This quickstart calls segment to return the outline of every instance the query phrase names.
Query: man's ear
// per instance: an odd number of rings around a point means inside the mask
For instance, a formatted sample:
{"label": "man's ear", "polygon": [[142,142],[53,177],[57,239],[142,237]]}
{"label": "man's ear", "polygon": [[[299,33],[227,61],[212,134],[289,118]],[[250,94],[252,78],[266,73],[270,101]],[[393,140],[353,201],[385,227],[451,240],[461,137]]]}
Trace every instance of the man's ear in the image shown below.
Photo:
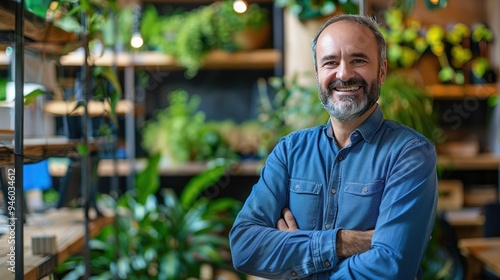
{"label": "man's ear", "polygon": [[383,85],[385,81],[387,74],[387,60],[384,60],[381,64],[379,74],[379,80],[381,85]]}

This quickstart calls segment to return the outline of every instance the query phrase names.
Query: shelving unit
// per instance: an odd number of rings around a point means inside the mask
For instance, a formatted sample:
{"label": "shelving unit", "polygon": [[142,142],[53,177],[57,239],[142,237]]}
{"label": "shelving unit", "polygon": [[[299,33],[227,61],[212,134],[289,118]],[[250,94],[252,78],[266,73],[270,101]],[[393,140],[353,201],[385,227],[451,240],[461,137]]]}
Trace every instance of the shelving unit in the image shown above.
{"label": "shelving unit", "polygon": [[[75,34],[66,32],[41,18],[25,10],[24,1],[20,1],[0,1],[0,50],[4,50],[8,46],[12,46],[14,50],[12,58],[6,56],[4,52],[0,55],[0,64],[2,68],[6,67],[10,64],[14,63],[15,103],[15,132],[13,146],[5,146],[0,148],[1,166],[10,166],[14,165],[15,177],[9,176],[9,185],[15,188],[14,200],[8,199],[14,203],[9,205],[15,207],[15,211],[10,211],[9,216],[14,221],[14,225],[8,235],[10,237],[15,233],[15,244],[9,239],[9,246],[1,247],[10,251],[14,251],[15,257],[14,264],[10,264],[9,269],[4,268],[2,279],[6,279],[5,274],[17,280],[26,279],[34,276],[39,279],[51,272],[46,270],[44,275],[39,275],[38,266],[45,267],[49,262],[53,267],[57,262],[50,258],[34,258],[26,251],[25,240],[25,215],[23,173],[24,162],[33,162],[44,159],[49,156],[63,153],[67,156],[75,151],[76,144],[71,145],[65,144],[58,145],[42,144],[29,147],[24,144],[24,98],[23,94],[24,82],[24,57],[26,52],[38,53],[49,59],[65,54],[76,49],[81,44]],[[87,247],[89,222],[87,212],[85,212],[84,231],[77,229],[84,237],[83,247]],[[9,256],[7,260],[13,260]]]}
{"label": "shelving unit", "polygon": [[[246,69],[265,68],[272,69],[281,59],[280,52],[274,49],[260,49],[243,52],[234,52],[232,53],[220,50],[212,51],[206,58],[203,69]],[[137,67],[158,67],[159,70],[183,70],[177,64],[175,58],[164,53],[147,51],[149,52],[127,53],[119,53],[115,55],[110,52],[106,53],[102,56],[98,56],[93,59],[92,63],[97,66],[111,66],[115,65],[122,68],[130,66]],[[73,52],[66,55],[62,56],[60,60],[61,66],[79,66],[83,64],[84,55],[80,52]]]}
{"label": "shelving unit", "polygon": [[439,84],[435,85],[430,85],[425,87],[427,91],[430,95],[436,99],[455,99],[472,98],[485,99],[495,95],[500,95],[500,86],[496,84],[478,84],[474,85],[470,84],[460,85],[446,85]]}
{"label": "shelving unit", "polygon": [[[27,11],[24,12],[24,26],[25,48],[29,50],[51,55],[62,55],[74,50],[80,45],[78,38],[74,33],[70,33],[63,30]],[[6,33],[8,38],[15,38],[14,34],[15,26],[15,1],[0,1],[0,33]],[[12,44],[14,40],[10,40],[10,42],[0,42],[0,49],[4,49],[6,45]]]}

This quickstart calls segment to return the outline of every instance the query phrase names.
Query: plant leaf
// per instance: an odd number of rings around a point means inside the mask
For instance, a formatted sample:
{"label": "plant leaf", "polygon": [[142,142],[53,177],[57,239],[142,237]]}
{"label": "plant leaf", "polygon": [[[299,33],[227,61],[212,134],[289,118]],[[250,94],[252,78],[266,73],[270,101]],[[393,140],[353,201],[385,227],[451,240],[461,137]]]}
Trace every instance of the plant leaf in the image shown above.
{"label": "plant leaf", "polygon": [[219,166],[215,166],[212,168],[208,169],[192,178],[185,187],[181,195],[180,199],[181,203],[186,209],[190,207],[201,193],[208,188],[215,184],[222,176],[225,172],[228,167],[224,165]]}
{"label": "plant leaf", "polygon": [[145,204],[148,196],[156,193],[159,187],[159,180],[158,167],[160,159],[160,154],[157,154],[150,157],[148,161],[147,165],[144,170],[137,174],[136,178],[135,191],[137,198],[137,203]]}
{"label": "plant leaf", "polygon": [[40,89],[36,89],[34,90],[26,95],[25,94],[24,105],[28,105],[33,104],[36,102],[37,97],[46,93],[46,92]]}

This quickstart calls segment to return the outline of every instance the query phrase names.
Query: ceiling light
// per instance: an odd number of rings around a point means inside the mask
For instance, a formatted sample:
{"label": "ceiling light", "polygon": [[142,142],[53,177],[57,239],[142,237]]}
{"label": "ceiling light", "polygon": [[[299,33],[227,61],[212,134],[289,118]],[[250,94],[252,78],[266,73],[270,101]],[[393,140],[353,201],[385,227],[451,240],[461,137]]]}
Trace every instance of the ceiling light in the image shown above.
{"label": "ceiling light", "polygon": [[233,8],[236,13],[241,13],[239,14],[246,12],[246,11],[248,7],[247,3],[243,0],[235,0],[233,3]]}

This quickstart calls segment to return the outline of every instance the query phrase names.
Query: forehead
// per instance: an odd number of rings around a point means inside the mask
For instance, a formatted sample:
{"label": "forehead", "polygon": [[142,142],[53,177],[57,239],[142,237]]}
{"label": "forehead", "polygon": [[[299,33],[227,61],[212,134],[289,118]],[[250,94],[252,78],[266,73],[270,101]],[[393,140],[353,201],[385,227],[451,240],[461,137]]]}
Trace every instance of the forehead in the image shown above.
{"label": "forehead", "polygon": [[319,37],[317,44],[317,52],[330,52],[341,49],[356,52],[362,52],[371,55],[377,55],[377,43],[374,35],[369,28],[359,23],[348,21],[340,21],[332,24],[325,28]]}

